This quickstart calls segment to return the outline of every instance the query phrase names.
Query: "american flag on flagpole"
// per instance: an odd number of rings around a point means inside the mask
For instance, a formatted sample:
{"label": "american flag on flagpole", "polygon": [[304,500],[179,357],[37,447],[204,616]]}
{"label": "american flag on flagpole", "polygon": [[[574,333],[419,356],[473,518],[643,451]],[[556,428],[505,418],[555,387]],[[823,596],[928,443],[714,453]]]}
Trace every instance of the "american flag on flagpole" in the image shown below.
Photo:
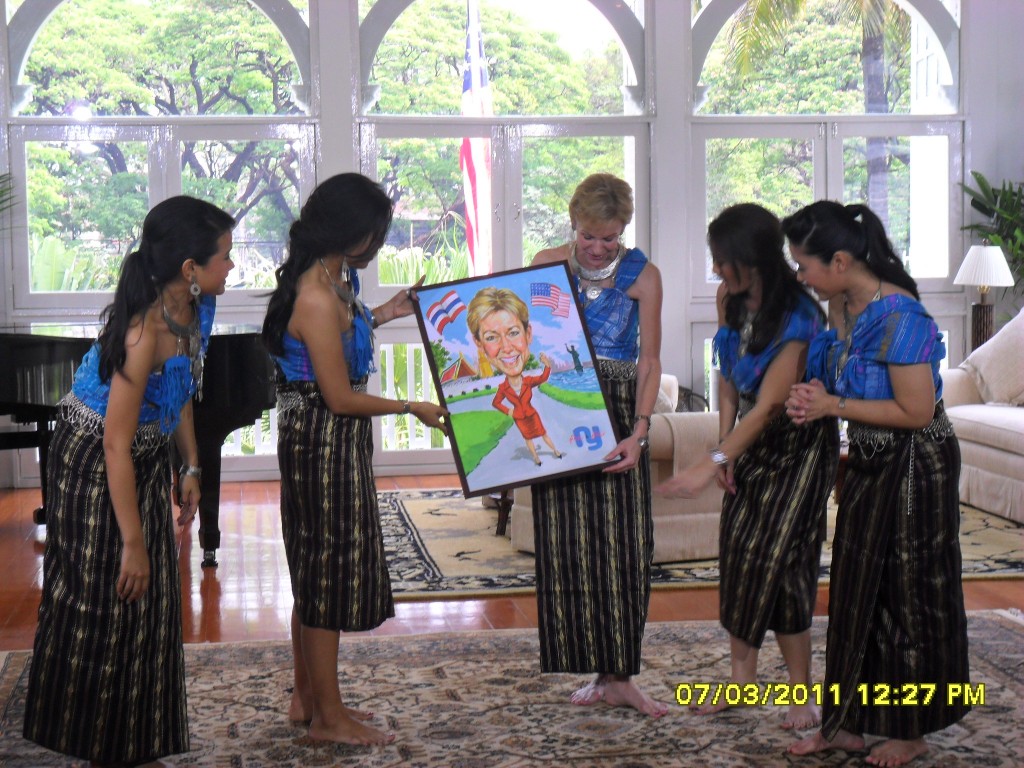
{"label": "american flag on flagpole", "polygon": [[531,283],[530,290],[530,297],[531,306],[544,306],[550,308],[553,316],[568,318],[570,307],[570,295],[551,283]]}
{"label": "american flag on flagpole", "polygon": [[[469,276],[485,275],[491,273],[491,150],[489,137],[467,137],[461,145],[460,162],[464,183],[466,236],[469,252]],[[467,0],[467,25],[465,63],[461,111],[463,116],[477,117],[494,115],[479,18],[477,0]]]}

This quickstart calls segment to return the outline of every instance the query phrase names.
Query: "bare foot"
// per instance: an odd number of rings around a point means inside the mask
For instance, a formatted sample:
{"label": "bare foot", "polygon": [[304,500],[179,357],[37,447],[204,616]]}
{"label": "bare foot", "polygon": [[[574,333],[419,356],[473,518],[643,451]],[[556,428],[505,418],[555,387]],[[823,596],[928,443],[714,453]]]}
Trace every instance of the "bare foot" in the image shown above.
{"label": "bare foot", "polygon": [[867,763],[884,768],[893,768],[904,765],[928,752],[928,746],[922,737],[921,739],[909,740],[890,739],[877,744],[871,749],[869,756],[865,759]]}
{"label": "bare foot", "polygon": [[[742,690],[742,687],[755,681],[738,682],[732,679],[725,687],[719,686],[715,695],[711,697],[711,700],[705,699],[706,703],[700,704],[691,704],[689,710],[693,713],[699,715],[709,715],[718,713],[726,710],[734,706],[728,703],[723,692],[731,686],[736,687]],[[713,700],[717,697],[718,701]]]}
{"label": "bare foot", "polygon": [[821,708],[812,702],[809,702],[803,705],[790,705],[786,716],[780,726],[785,730],[802,730],[814,727],[820,725],[821,719]]}
{"label": "bare foot", "polygon": [[395,734],[391,732],[386,732],[367,726],[347,715],[343,716],[332,724],[315,723],[310,726],[309,733],[310,739],[317,741],[329,741],[357,745],[384,745],[392,743],[395,739]]}
{"label": "bare foot", "polygon": [[846,751],[862,751],[865,745],[863,737],[856,735],[844,730],[840,729],[831,741],[826,739],[820,730],[805,738],[790,745],[788,749],[789,754],[802,755],[833,749],[838,749]]}
{"label": "bare foot", "polygon": [[627,678],[623,680],[615,679],[607,679],[604,688],[604,701],[611,706],[630,706],[647,715],[654,718],[659,718],[667,713],[668,707],[665,703],[655,700],[637,686],[632,680]]}
{"label": "bare foot", "polygon": [[[288,719],[293,723],[309,726],[312,720],[312,705],[305,705],[297,694],[293,694],[289,706]],[[374,713],[359,710],[342,705],[344,713],[355,720],[363,722],[370,720],[374,717]]]}
{"label": "bare foot", "polygon": [[572,703],[580,706],[587,706],[592,705],[600,701],[604,698],[605,690],[605,679],[603,675],[598,675],[594,680],[576,691],[571,695],[570,700]]}

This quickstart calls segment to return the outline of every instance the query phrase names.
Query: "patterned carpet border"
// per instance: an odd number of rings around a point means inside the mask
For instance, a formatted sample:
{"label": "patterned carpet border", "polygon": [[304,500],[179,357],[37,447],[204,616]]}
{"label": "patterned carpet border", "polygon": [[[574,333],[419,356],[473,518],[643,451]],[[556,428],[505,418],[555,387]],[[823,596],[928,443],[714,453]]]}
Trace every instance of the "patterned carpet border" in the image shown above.
{"label": "patterned carpet border", "polygon": [[[459,598],[486,595],[532,593],[535,587],[534,560],[532,555],[514,551],[507,538],[493,535],[497,512],[482,508],[479,499],[465,499],[459,489],[423,491],[387,491],[378,493],[384,538],[395,595],[398,600],[436,599],[443,594]],[[964,579],[1007,578],[1024,578],[1024,549],[1021,545],[1024,528],[1009,520],[964,505],[961,532]],[[654,565],[652,573],[652,587],[659,588],[715,587],[719,581],[718,561],[713,559]],[[452,529],[433,532],[435,539],[431,540],[421,531],[407,507],[428,502],[426,514],[443,515],[448,511],[469,509],[461,515],[450,514]],[[828,584],[832,550],[826,542],[820,566],[820,583]],[[440,541],[470,542],[444,557],[434,552]],[[834,524],[834,511],[832,507],[827,542],[831,541]]]}
{"label": "patterned carpet border", "polygon": [[[375,725],[398,734],[394,745],[372,748],[313,744],[285,718],[292,675],[289,642],[186,645],[186,666],[192,751],[168,759],[179,768],[312,768],[322,766],[504,768],[547,766],[562,768],[671,768],[686,766],[862,766],[864,755],[837,751],[804,758],[788,756],[785,750],[797,736],[779,728],[783,707],[738,707],[713,717],[698,717],[672,701],[678,684],[723,681],[729,674],[728,638],[717,622],[673,622],[648,625],[639,683],[657,698],[672,703],[667,716],[656,722],[629,710],[605,706],[574,707],[567,700],[584,676],[539,674],[536,630],[514,630],[386,637],[345,636],[340,652],[341,688],[346,703],[376,713]],[[912,764],[915,768],[985,766],[989,768],[1017,768],[1024,763],[1024,741],[1018,737],[1024,717],[1024,622],[1010,611],[986,611],[969,613],[971,683],[985,698],[963,721],[929,737],[930,753]],[[0,765],[12,768],[50,768],[75,764],[20,739],[29,651],[0,653]],[[762,649],[759,668],[762,683],[783,681],[784,662],[770,637]],[[826,620],[817,618],[812,628],[813,677],[822,679]]]}

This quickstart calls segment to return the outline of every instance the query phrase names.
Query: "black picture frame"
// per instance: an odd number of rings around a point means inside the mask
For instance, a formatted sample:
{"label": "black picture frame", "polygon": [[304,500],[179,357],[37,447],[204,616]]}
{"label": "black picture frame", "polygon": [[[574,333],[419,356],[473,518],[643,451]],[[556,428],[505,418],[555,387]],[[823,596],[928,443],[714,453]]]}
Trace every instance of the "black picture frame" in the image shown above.
{"label": "black picture frame", "polygon": [[[450,440],[464,494],[469,498],[607,466],[605,457],[618,442],[607,399],[594,365],[596,357],[566,261],[424,286],[417,290],[416,316],[439,401],[450,412]],[[520,314],[524,309],[529,318],[524,326]]]}

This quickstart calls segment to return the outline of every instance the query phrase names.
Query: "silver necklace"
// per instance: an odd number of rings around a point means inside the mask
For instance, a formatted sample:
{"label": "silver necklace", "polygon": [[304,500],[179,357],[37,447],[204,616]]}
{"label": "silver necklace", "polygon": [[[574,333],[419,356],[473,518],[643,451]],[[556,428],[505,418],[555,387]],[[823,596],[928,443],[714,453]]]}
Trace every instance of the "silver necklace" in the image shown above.
{"label": "silver necklace", "polygon": [[169,312],[164,301],[162,292],[161,299],[162,316],[169,329],[176,337],[176,355],[181,356],[188,354],[191,364],[191,371],[193,379],[197,384],[197,392],[201,400],[204,358],[201,352],[201,338],[199,313],[195,303],[191,302],[193,317],[189,324],[183,325],[176,322]]}
{"label": "silver necklace", "polygon": [[[850,313],[848,303],[848,296],[843,304],[843,315],[846,335],[843,346],[838,356],[836,366],[836,380],[838,380],[846,365],[852,344],[852,335],[853,327],[863,311],[855,316]],[[880,278],[878,288],[868,304],[872,303],[881,299],[882,282]]]}
{"label": "silver necklace", "polygon": [[585,280],[592,285],[585,286],[584,294],[588,300],[593,301],[602,293],[605,287],[595,284],[614,277],[625,253],[625,249],[621,245],[613,260],[605,267],[594,270],[585,269],[579,263],[576,257],[576,245],[574,241],[570,247],[570,264],[579,281]]}

